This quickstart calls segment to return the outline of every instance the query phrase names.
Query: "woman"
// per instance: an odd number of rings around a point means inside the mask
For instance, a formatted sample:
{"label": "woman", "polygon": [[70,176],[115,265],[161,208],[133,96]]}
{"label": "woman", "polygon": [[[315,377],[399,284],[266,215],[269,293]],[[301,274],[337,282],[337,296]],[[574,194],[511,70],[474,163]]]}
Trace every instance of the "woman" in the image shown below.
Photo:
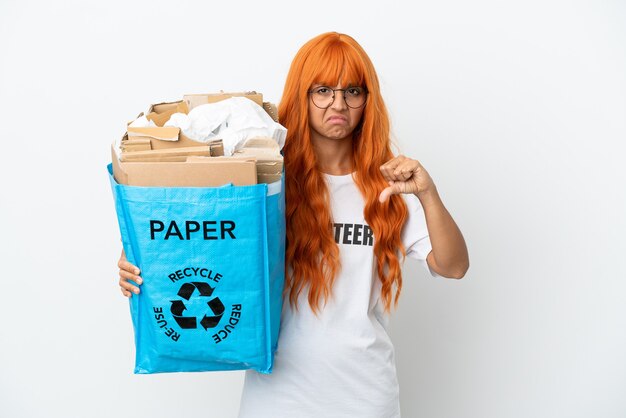
{"label": "woman", "polygon": [[[266,375],[247,369],[239,417],[330,417],[389,418],[401,416],[393,346],[386,329],[392,305],[396,307],[402,285],[401,262],[406,254],[421,261],[435,277],[462,278],[469,266],[467,250],[461,233],[440,199],[431,177],[418,161],[402,156],[393,157],[390,147],[389,120],[373,65],[365,52],[353,38],[343,34],[325,33],[307,42],[294,57],[279,107],[279,121],[289,130],[284,148],[287,228],[285,294],[278,345],[272,374]],[[126,297],[140,290],[126,281],[131,278],[141,284],[137,269],[128,263],[123,254],[120,260],[120,285]]]}

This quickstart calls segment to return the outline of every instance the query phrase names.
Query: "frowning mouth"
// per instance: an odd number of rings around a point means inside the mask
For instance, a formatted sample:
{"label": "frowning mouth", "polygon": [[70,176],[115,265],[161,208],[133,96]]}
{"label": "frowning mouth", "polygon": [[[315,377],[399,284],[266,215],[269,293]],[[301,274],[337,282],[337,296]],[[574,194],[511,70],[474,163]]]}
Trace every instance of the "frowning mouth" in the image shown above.
{"label": "frowning mouth", "polygon": [[328,123],[335,124],[342,124],[347,123],[347,118],[346,118],[342,116],[330,116],[327,120]]}

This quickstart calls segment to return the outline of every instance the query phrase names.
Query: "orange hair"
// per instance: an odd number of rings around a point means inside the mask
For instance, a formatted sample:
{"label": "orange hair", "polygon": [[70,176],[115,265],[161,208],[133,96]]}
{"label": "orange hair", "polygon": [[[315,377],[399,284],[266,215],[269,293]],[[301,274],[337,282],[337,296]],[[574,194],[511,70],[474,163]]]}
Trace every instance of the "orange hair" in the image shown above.
{"label": "orange hair", "polygon": [[318,168],[316,157],[310,138],[308,115],[308,92],[313,84],[364,86],[369,93],[362,118],[353,135],[352,157],[355,174],[354,179],[365,200],[364,216],[374,234],[374,254],[377,261],[377,272],[382,284],[381,293],[386,312],[390,312],[394,283],[396,288],[393,300],[396,307],[402,285],[401,265],[398,257],[407,255],[401,240],[401,231],[407,217],[407,207],[401,196],[394,195],[382,205],[378,200],[379,194],[387,185],[379,167],[394,157],[390,147],[390,122],[380,91],[378,78],[368,55],[354,39],[344,34],[331,32],[319,35],[308,42],[299,50],[292,62],[279,106],[279,120],[288,130],[284,149],[286,196],[286,272],[284,296],[289,295],[289,302],[296,307],[299,293],[308,287],[308,302],[316,316],[321,298],[325,301],[332,295],[332,284],[341,267],[338,247],[334,239],[327,186],[323,175]]}

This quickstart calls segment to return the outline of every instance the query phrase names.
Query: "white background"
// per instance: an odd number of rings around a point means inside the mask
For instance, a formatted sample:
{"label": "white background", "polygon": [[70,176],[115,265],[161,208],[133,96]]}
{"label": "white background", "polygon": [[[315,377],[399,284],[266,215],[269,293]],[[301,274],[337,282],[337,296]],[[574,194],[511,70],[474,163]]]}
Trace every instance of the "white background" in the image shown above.
{"label": "white background", "polygon": [[106,170],[110,143],[123,134],[125,124],[153,102],[178,99],[185,93],[256,90],[278,103],[291,59],[304,41],[332,29],[353,35],[369,53],[379,74],[400,152],[420,160],[434,178],[443,200],[461,228],[470,248],[471,268],[463,281],[431,279],[416,262],[407,261],[401,305],[392,322],[404,417],[452,418],[626,417],[626,278],[624,273],[626,196],[623,142],[626,138],[626,4],[618,1],[417,1],[400,6],[395,2],[148,1],[121,3],[82,1],[0,1],[0,129],[2,141],[0,227],[1,256],[0,349],[0,417],[236,417],[244,372],[148,375],[132,375],[134,349],[128,307],[116,284],[120,241]]}

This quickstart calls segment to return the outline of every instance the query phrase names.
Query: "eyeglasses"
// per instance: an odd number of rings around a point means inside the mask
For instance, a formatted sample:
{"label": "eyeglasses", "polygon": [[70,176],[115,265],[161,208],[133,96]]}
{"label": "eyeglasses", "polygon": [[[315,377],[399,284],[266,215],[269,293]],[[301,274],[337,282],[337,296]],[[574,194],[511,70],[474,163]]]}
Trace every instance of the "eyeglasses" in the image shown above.
{"label": "eyeglasses", "polygon": [[309,93],[315,106],[321,109],[326,109],[333,104],[335,97],[335,92],[339,91],[343,92],[344,99],[347,106],[354,109],[362,107],[366,102],[368,92],[365,88],[356,86],[354,87],[349,87],[345,89],[335,89],[325,86],[319,86],[309,91]]}

